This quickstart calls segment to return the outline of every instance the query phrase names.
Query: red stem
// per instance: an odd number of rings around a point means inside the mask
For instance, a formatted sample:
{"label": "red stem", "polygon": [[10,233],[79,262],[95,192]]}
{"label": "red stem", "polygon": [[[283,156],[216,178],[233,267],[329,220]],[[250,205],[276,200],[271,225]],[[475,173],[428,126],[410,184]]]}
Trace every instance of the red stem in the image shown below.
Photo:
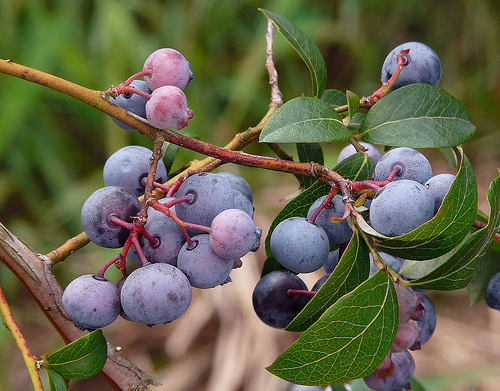
{"label": "red stem", "polygon": [[293,298],[296,295],[310,296],[311,297],[315,295],[316,293],[316,291],[301,290],[295,289],[288,289],[286,293],[289,298]]}

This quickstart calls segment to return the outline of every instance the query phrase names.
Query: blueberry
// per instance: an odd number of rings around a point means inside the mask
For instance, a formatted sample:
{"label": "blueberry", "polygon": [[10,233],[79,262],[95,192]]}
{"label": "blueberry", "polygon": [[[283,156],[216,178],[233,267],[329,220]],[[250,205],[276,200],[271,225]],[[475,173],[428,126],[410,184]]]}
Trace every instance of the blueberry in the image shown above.
{"label": "blueberry", "polygon": [[228,181],[231,187],[245,195],[249,199],[252,204],[253,201],[253,193],[251,188],[247,181],[242,177],[240,175],[229,172],[219,172],[215,174],[222,177]]}
{"label": "blueberry", "polygon": [[226,209],[217,215],[213,220],[211,224],[210,237],[210,244],[214,251],[220,256],[226,259],[237,259],[242,257],[251,251],[256,252],[260,245],[260,240],[262,233],[261,227],[256,227],[251,217],[245,212],[239,209]]}
{"label": "blueberry", "polygon": [[150,98],[146,104],[146,115],[149,122],[154,126],[160,129],[174,128],[178,130],[182,129],[188,125],[188,120],[193,118],[193,111],[187,107],[187,99],[182,90],[174,86],[170,86],[166,85],[158,88],[153,91]]}
{"label": "blueberry", "polygon": [[[377,148],[373,145],[369,143],[361,141],[358,141],[363,147],[367,149],[365,152],[368,156],[372,158],[373,162],[376,164],[381,157],[381,154]],[[338,156],[337,163],[338,164],[345,159],[350,156],[357,152],[355,148],[351,143],[341,150]]]}
{"label": "blueberry", "polygon": [[234,264],[234,260],[225,259],[214,252],[210,244],[210,239],[208,234],[202,234],[192,237],[195,247],[190,247],[187,242],[183,246],[180,250],[178,255],[177,264],[179,268],[187,277],[191,285],[196,288],[205,289],[212,288],[227,283]]}
{"label": "blueberry", "polygon": [[82,207],[81,214],[82,226],[89,239],[96,244],[103,247],[114,248],[122,247],[129,235],[130,231],[111,222],[110,217],[116,217],[127,222],[132,222],[133,217],[137,215],[141,208],[141,205],[136,196],[129,191],[122,187],[116,186],[108,186],[97,190],[87,199]]}
{"label": "blueberry", "polygon": [[143,77],[151,90],[154,90],[162,86],[174,86],[182,90],[183,89],[188,86],[193,78],[193,73],[191,69],[191,65],[181,53],[174,49],[170,48],[162,48],[153,52],[146,60],[143,67],[144,71],[152,70],[152,75]]}
{"label": "blueberry", "polygon": [[432,177],[428,180],[424,184],[429,190],[433,196],[435,204],[434,213],[437,214],[438,210],[441,205],[443,200],[450,188],[452,183],[455,179],[455,175],[451,174],[439,174]]}
{"label": "blueberry", "polygon": [[330,246],[327,234],[324,229],[317,224],[310,223],[305,217],[292,217],[282,221],[276,226],[271,235],[270,242],[270,246],[272,253],[277,261],[286,268],[296,273],[303,273],[312,272],[322,267],[325,263],[328,257]]}
{"label": "blueberry", "polygon": [[371,226],[377,231],[383,235],[391,237],[405,234],[417,228],[429,220],[434,216],[434,199],[428,189],[420,183],[412,180],[405,179],[392,182],[381,188],[373,199],[369,211],[369,218]]}
{"label": "blueberry", "polygon": [[[115,98],[111,97],[110,102],[115,104],[145,119],[146,119],[146,107],[147,99],[137,94],[128,92],[120,95]],[[149,94],[152,92],[147,85],[146,81],[137,80],[133,80],[129,85],[133,87],[145,92]],[[115,124],[121,128],[130,131],[136,131],[136,129],[114,118],[112,118]]]}
{"label": "blueberry", "polygon": [[400,353],[393,353],[391,357],[394,364],[394,368],[391,374],[380,378],[375,373],[364,378],[366,385],[373,390],[378,391],[400,391],[404,388],[409,390],[409,382],[415,370],[415,363],[411,353],[407,351],[404,351]]}
{"label": "blueberry", "polygon": [[152,244],[143,236],[140,237],[140,243],[147,260],[152,263],[167,263],[176,266],[178,254],[181,248],[185,244],[185,239],[181,231],[177,225],[172,219],[165,217],[164,219],[160,219],[147,223],[145,227],[148,233],[154,237],[159,242]]}
{"label": "blueberry", "polygon": [[254,215],[254,209],[251,201],[244,194],[237,190],[234,190],[234,208],[239,209],[243,211],[248,214],[252,219]]}
{"label": "blueberry", "polygon": [[435,51],[425,44],[418,42],[408,42],[398,46],[391,51],[386,58],[382,66],[381,79],[383,83],[389,79],[397,69],[397,56],[403,49],[410,49],[409,53],[404,55],[405,63],[401,72],[398,78],[394,84],[391,91],[409,84],[420,83],[424,83],[434,85],[438,85],[441,78],[442,69],[440,60]]}
{"label": "blueberry", "polygon": [[301,290],[307,290],[307,286],[299,276],[287,271],[273,271],[263,276],[255,286],[252,296],[252,300],[254,309],[259,318],[266,324],[272,327],[279,328],[285,328],[305,306],[310,299],[310,297],[302,295],[287,295],[288,289]]}
{"label": "blueberry", "polygon": [[[145,185],[150,167],[150,160],[153,153],[150,149],[140,146],[131,145],[122,148],[112,154],[107,160],[103,169],[103,177],[105,186],[120,186],[125,188],[137,196],[143,195],[145,190]],[[162,183],[167,182],[167,171],[164,163],[161,159],[158,164],[154,181]]]}
{"label": "blueberry", "polygon": [[340,259],[340,250],[338,247],[335,251],[330,251],[327,260],[323,266],[324,269],[327,274],[332,273],[335,268],[338,264]]}
{"label": "blueberry", "polygon": [[[224,178],[212,173],[200,173],[189,176],[182,184],[179,188],[176,194],[176,198],[190,195],[193,201],[176,204],[176,214],[182,221],[210,227],[212,221],[218,214],[224,210],[234,208],[234,190]],[[189,232],[198,232],[200,231],[189,230]]]}
{"label": "blueberry", "polygon": [[317,292],[324,284],[330,276],[330,274],[326,274],[319,278],[313,286],[311,290],[312,291]]}
{"label": "blueberry", "polygon": [[[149,206],[147,209],[147,217],[146,230],[148,225],[157,220],[168,219],[170,219],[166,214],[161,211],[159,211]],[[159,204],[165,204],[175,199],[175,197],[165,197],[158,200]],[[175,214],[175,205],[169,208],[171,212]]]}
{"label": "blueberry", "polygon": [[84,275],[75,279],[67,286],[62,295],[62,304],[66,313],[78,328],[91,331],[111,324],[118,316],[120,312],[120,303],[118,290],[116,286],[106,278],[94,275]]}
{"label": "blueberry", "polygon": [[154,264],[148,264],[133,271],[126,279],[122,287],[120,297],[123,310],[132,321],[145,323],[151,325],[170,322],[178,318],[184,314],[190,305],[192,296],[192,289],[187,278],[178,268],[166,263],[156,263]]}
{"label": "blueberry", "polygon": [[[340,222],[332,222],[329,216],[340,218],[344,216],[345,212],[345,205],[343,201],[343,197],[337,193],[332,199],[329,205],[328,205],[321,210],[315,219],[315,223],[324,229],[328,236],[330,245],[336,245],[347,242],[352,238],[352,231],[346,218]],[[328,196],[325,195],[316,200],[310,207],[307,214],[307,219],[310,219],[320,205],[326,198]]]}
{"label": "blueberry", "polygon": [[414,149],[405,147],[400,147],[392,149],[382,156],[375,166],[373,177],[375,181],[385,181],[396,166],[400,170],[396,175],[393,180],[394,181],[405,179],[416,181],[423,184],[432,177],[432,170],[431,165],[427,158],[421,153]]}
{"label": "blueberry", "polygon": [[500,310],[500,273],[496,273],[490,280],[487,287],[487,295],[485,301],[487,305],[491,308]]}
{"label": "blueberry", "polygon": [[[389,267],[397,273],[399,273],[400,270],[404,262],[404,259],[382,252],[379,252],[379,254]],[[370,253],[369,255],[370,263],[370,270],[369,275],[370,277],[374,275],[379,269],[375,266],[373,261],[373,257]]]}
{"label": "blueberry", "polygon": [[436,325],[436,313],[434,305],[430,297],[424,294],[422,304],[424,309],[420,317],[417,322],[421,330],[421,346],[428,341],[432,335],[435,329]]}

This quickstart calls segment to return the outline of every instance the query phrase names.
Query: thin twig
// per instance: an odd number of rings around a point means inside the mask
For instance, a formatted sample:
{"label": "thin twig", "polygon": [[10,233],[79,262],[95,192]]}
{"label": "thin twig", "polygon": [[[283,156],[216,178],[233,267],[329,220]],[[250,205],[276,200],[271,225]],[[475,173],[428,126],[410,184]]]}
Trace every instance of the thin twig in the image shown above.
{"label": "thin twig", "polygon": [[15,318],[8,304],[1,287],[0,288],[0,313],[4,324],[11,333],[18,348],[19,349],[30,377],[33,387],[35,391],[43,391],[43,386],[38,371],[37,364],[37,359],[33,354],[17,323]]}

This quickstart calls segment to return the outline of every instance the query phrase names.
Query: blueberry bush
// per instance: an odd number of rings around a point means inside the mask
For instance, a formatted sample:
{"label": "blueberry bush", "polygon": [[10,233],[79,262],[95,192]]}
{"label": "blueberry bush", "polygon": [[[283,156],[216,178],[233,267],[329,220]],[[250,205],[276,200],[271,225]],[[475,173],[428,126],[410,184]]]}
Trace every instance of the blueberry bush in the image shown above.
{"label": "blueberry bush", "polygon": [[[185,132],[197,114],[189,108],[189,87],[196,82],[197,69],[177,49],[159,48],[146,59],[142,68],[118,85],[97,91],[8,59],[0,60],[2,80],[10,75],[75,98],[113,118],[119,128],[136,132],[149,141],[151,148],[129,146],[113,153],[103,168],[105,186],[90,192],[81,207],[82,232],[45,255],[40,255],[2,225],[0,252],[2,261],[24,285],[68,345],[49,355],[36,358],[26,343],[3,294],[1,298],[2,317],[19,346],[35,390],[44,389],[37,371],[45,369],[51,390],[66,390],[68,379],[90,378],[99,372],[114,389],[145,389],[160,383],[134,365],[104,338],[105,328],[119,317],[149,326],[177,321],[190,308],[198,289],[224,290],[234,269],[245,270],[245,255],[260,248],[266,259],[251,298],[256,316],[268,326],[302,333],[265,369],[292,385],[347,390],[426,390],[414,376],[415,362],[410,352],[424,348],[436,326],[435,308],[426,291],[450,291],[467,288],[473,305],[487,298],[487,304],[498,309],[498,282],[490,279],[498,272],[500,212],[500,177],[492,178],[486,196],[489,213],[480,212],[476,176],[462,145],[474,136],[476,129],[465,106],[451,94],[438,86],[442,71],[438,54],[426,45],[414,41],[402,44],[389,54],[381,69],[383,85],[369,95],[359,97],[355,92],[327,89],[327,64],[316,43],[294,23],[272,11],[260,9],[267,22],[265,63],[270,85],[270,103],[259,124],[237,135],[224,148],[198,139]],[[226,163],[296,176],[300,188],[275,217],[263,236],[263,229],[254,224],[253,191],[244,177],[211,172]],[[275,31],[296,51],[309,71],[312,93],[283,101],[278,81],[279,67],[273,50]],[[90,243],[117,251],[93,273],[79,276],[62,289],[51,269]],[[438,149],[454,174],[443,180],[419,150]],[[350,142],[334,167],[325,166],[326,144]],[[178,146],[208,157],[173,171],[172,166],[181,156]],[[241,152],[256,141],[269,146],[279,157]],[[309,291],[301,275],[323,270],[325,275]],[[297,160],[288,155],[282,146],[296,145]],[[115,266],[122,278],[114,281],[106,277]],[[155,221],[147,221],[154,211]]]}

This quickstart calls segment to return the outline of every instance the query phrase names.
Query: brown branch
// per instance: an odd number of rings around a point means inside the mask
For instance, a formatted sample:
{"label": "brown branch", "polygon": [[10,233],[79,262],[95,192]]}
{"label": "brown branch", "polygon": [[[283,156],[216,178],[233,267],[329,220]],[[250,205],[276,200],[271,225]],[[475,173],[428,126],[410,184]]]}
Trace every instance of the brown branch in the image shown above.
{"label": "brown branch", "polygon": [[[51,271],[52,262],[44,256],[37,253],[21,241],[0,224],[0,259],[24,285],[42,311],[66,343],[72,342],[87,333],[74,326],[73,322],[69,320],[63,311],[61,303],[62,290]],[[108,358],[101,374],[112,387],[117,390],[124,390],[135,389],[139,390],[146,389],[148,385],[160,385],[160,382],[137,367],[120,353],[116,348],[108,344]]]}

